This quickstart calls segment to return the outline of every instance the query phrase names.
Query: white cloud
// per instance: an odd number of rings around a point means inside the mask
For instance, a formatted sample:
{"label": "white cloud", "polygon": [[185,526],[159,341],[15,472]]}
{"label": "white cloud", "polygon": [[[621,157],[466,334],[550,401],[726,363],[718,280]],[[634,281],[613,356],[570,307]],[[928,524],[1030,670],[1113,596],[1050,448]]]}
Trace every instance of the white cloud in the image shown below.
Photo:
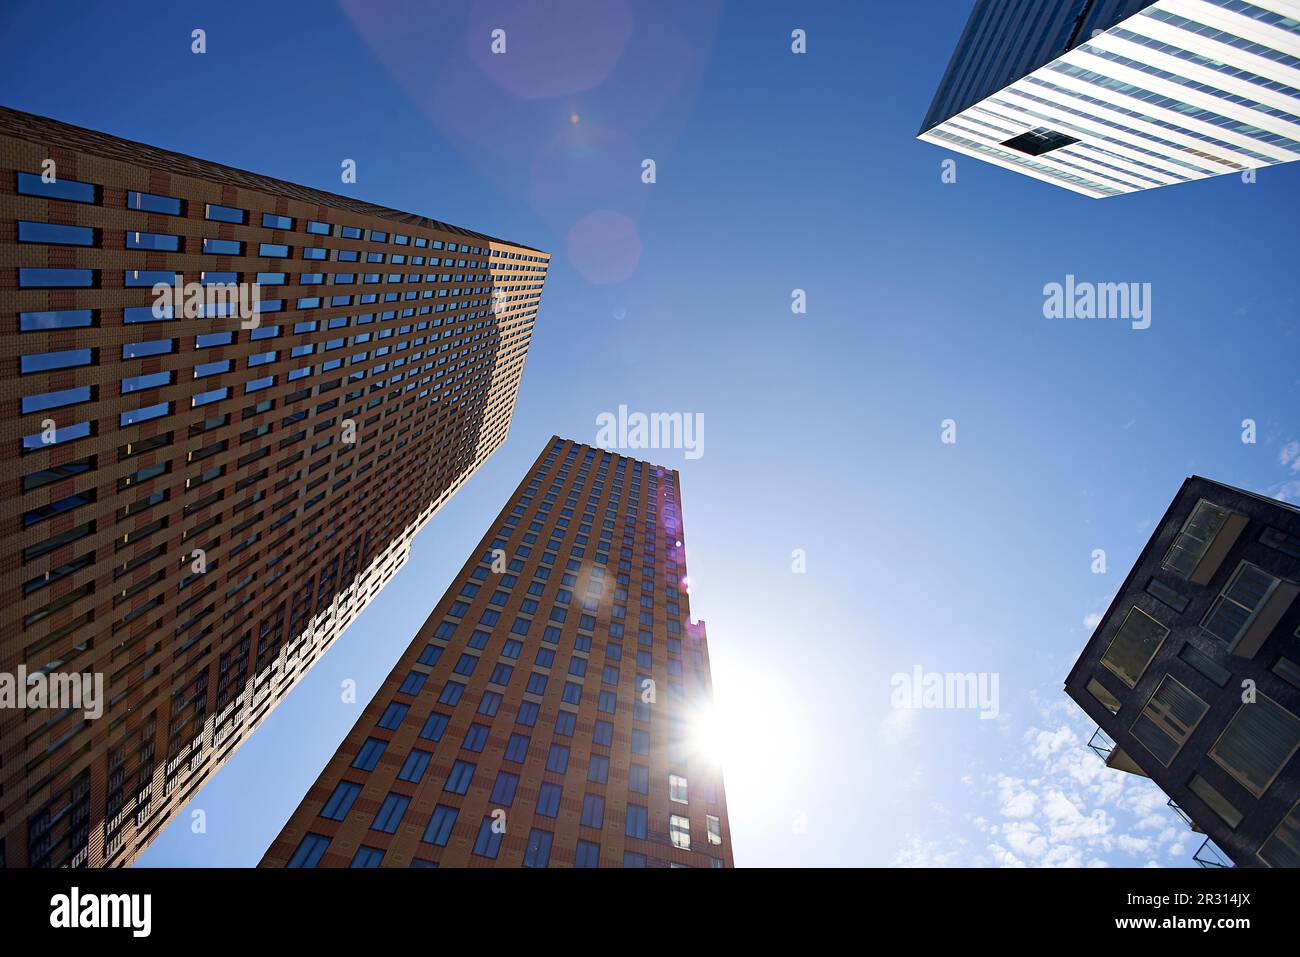
{"label": "white cloud", "polygon": [[1294,473],[1300,473],[1300,442],[1292,441],[1285,445],[1281,450],[1279,457],[1279,464]]}
{"label": "white cloud", "polygon": [[1101,623],[1102,615],[1096,612],[1090,612],[1084,616],[1083,623],[1085,627],[1090,630],[1095,630],[1097,626]]}

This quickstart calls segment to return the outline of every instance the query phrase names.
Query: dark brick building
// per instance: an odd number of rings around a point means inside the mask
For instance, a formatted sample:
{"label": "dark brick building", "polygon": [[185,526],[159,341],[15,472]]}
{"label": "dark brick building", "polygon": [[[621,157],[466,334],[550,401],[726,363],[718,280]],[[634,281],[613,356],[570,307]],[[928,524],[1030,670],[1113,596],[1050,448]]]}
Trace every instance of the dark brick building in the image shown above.
{"label": "dark brick building", "polygon": [[[285,694],[406,560],[411,538],[502,442],[507,434],[549,256],[462,228],[10,110],[0,110],[0,438],[0,595],[0,674],[73,672],[103,676],[105,712],[43,708],[0,709],[0,866],[128,864]],[[163,283],[182,293],[168,302]]]}
{"label": "dark brick building", "polygon": [[1151,778],[1189,819],[1239,866],[1300,866],[1300,627],[1300,508],[1196,476],[1185,482],[1067,678],[1065,689],[1111,739],[1098,747],[1109,766]]}
{"label": "dark brick building", "polygon": [[713,698],[704,625],[690,622],[678,473],[553,436],[267,853],[261,866],[460,866],[482,867],[661,866],[730,867],[733,861],[721,773],[692,733]]}

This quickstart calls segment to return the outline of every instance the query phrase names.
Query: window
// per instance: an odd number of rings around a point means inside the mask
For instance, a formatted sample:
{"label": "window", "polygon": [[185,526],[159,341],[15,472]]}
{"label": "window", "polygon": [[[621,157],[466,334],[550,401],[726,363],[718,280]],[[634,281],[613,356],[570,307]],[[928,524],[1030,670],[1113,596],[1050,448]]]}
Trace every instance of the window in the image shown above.
{"label": "window", "polygon": [[1279,584],[1279,580],[1256,566],[1242,561],[1202,622],[1203,632],[1232,648]]}
{"label": "window", "polygon": [[492,859],[496,859],[498,854],[503,834],[492,815],[483,817],[473,851],[475,855],[481,856]]}
{"label": "window", "polygon": [[[72,268],[19,268],[19,287],[24,288],[64,288],[93,287],[95,283],[95,274],[93,270]],[[144,283],[145,286],[153,283]]]}
{"label": "window", "polygon": [[548,782],[541,785],[537,802],[537,814],[544,817],[555,818],[558,812],[558,808],[562,793],[562,787],[553,783]]}
{"label": "window", "polygon": [[1277,528],[1269,527],[1262,532],[1259,539],[1261,543],[1278,550],[1294,558],[1300,558],[1300,536],[1289,534]]}
{"label": "window", "polygon": [[601,755],[592,755],[588,767],[587,780],[597,783],[606,784],[608,780],[609,758]]}
{"label": "window", "polygon": [[1148,581],[1145,589],[1148,594],[1180,614],[1184,612],[1188,604],[1188,599],[1181,595],[1174,589],[1154,577]]}
{"label": "window", "polygon": [[435,808],[423,836],[424,841],[437,846],[445,846],[447,843],[458,814],[458,809],[438,804]]}
{"label": "window", "polygon": [[1080,142],[1077,138],[1045,128],[1038,127],[1002,142],[1002,146],[1033,156],[1038,156]]}
{"label": "window", "polygon": [[1231,513],[1227,510],[1202,499],[1198,503],[1163,559],[1163,566],[1186,579],[1190,577],[1219,531],[1223,527]]}
{"label": "window", "polygon": [[626,868],[647,868],[647,859],[645,855],[640,853],[629,851],[625,851],[623,865]]}
{"label": "window", "polygon": [[395,833],[406,810],[410,803],[410,797],[394,793],[390,793],[385,799],[371,824],[371,828],[386,833]]}
{"label": "window", "polygon": [[598,829],[603,827],[604,799],[601,795],[585,794],[581,820],[581,825]]}
{"label": "window", "polygon": [[490,798],[492,802],[502,807],[509,807],[513,802],[519,779],[518,775],[502,771],[497,776]]}
{"label": "window", "polygon": [[399,780],[419,784],[433,756],[430,752],[417,749],[412,749],[398,775]]}
{"label": "window", "polygon": [[649,772],[648,767],[640,765],[632,764],[629,769],[629,790],[634,793],[645,794],[649,794]]}
{"label": "window", "polygon": [[409,709],[408,705],[392,701],[388,706],[378,722],[377,726],[384,729],[391,730],[398,728]]}
{"label": "window", "polygon": [[556,773],[566,773],[569,754],[569,747],[554,742],[549,749],[546,766],[546,770]]}
{"label": "window", "polygon": [[99,196],[99,187],[92,184],[58,177],[54,181],[46,182],[41,175],[19,172],[17,176],[17,193],[24,195],[89,204],[97,204]]}
{"label": "window", "polygon": [[678,815],[670,815],[669,837],[674,847],[689,850],[691,845],[689,818]]}
{"label": "window", "polygon": [[129,209],[177,216],[182,214],[183,208],[182,201],[177,198],[135,191],[127,191],[126,206]]}
{"label": "window", "polygon": [[320,812],[321,817],[332,820],[343,820],[351,808],[356,798],[361,792],[361,785],[347,781],[341,781],[325,804]]}
{"label": "window", "polygon": [[600,848],[599,844],[583,840],[579,840],[576,847],[575,868],[597,868],[599,864]]}
{"label": "window", "polygon": [[288,862],[286,866],[290,868],[315,868],[319,862],[330,842],[328,837],[314,833],[308,833],[301,842]]}
{"label": "window", "polygon": [[1096,677],[1090,679],[1086,687],[1089,693],[1112,714],[1117,713],[1121,705],[1119,699],[1108,690]]}
{"label": "window", "polygon": [[429,715],[420,733],[420,737],[436,742],[440,741],[449,721],[448,716],[435,712]]}
{"label": "window", "polygon": [[449,793],[460,794],[466,794],[475,769],[475,764],[463,761],[456,761],[448,777],[444,790]]}
{"label": "window", "polygon": [[553,837],[552,832],[535,828],[530,831],[523,866],[533,868],[544,868],[548,866]]}
{"label": "window", "polygon": [[1270,867],[1300,868],[1300,803],[1297,803],[1260,848],[1256,855]]}
{"label": "window", "polygon": [[489,732],[488,726],[476,723],[467,729],[462,745],[462,749],[474,752],[481,752],[486,742]]}
{"label": "window", "polygon": [[529,736],[513,733],[509,738],[504,757],[505,760],[515,763],[523,763],[526,758],[530,740]]}
{"label": "window", "polygon": [[25,332],[34,331],[90,327],[94,325],[94,312],[89,309],[74,310],[34,311],[20,313],[20,331]]}
{"label": "window", "polygon": [[1117,675],[1130,687],[1134,687],[1168,634],[1168,629],[1136,607],[1132,607],[1101,658],[1102,663]]}
{"label": "window", "polygon": [[1220,666],[1214,659],[1191,644],[1185,644],[1179,651],[1178,655],[1182,660],[1202,675],[1220,687],[1225,687],[1232,674],[1226,669]]}
{"label": "window", "polygon": [[203,238],[202,243],[202,253],[212,255],[226,255],[237,256],[242,253],[242,241],[211,238]]}
{"label": "window", "polygon": [[669,774],[669,792],[670,800],[679,803],[688,803],[687,791],[688,787],[686,778],[676,774]]}
{"label": "window", "polygon": [[421,689],[429,676],[425,673],[412,670],[406,677],[397,691],[400,693],[410,695],[416,695]]}
{"label": "window", "polygon": [[647,807],[639,805],[628,804],[625,831],[626,836],[644,839],[647,834]]}
{"label": "window", "polygon": [[1262,796],[1300,744],[1300,718],[1260,693],[1254,703],[1243,704],[1210,750],[1210,756],[1256,797]]}
{"label": "window", "polygon": [[57,245],[92,246],[96,245],[96,232],[93,228],[77,226],[25,221],[18,221],[18,242],[23,243],[35,243]]}
{"label": "window", "polygon": [[386,749],[387,742],[371,737],[364,742],[352,764],[353,768],[365,771],[372,771]]}
{"label": "window", "polygon": [[1193,774],[1187,785],[1189,790],[1199,798],[1218,816],[1231,828],[1235,829],[1241,821],[1243,816],[1237,808],[1206,780],[1199,775]]}
{"label": "window", "polygon": [[360,846],[350,865],[351,868],[379,868],[383,857],[383,850],[366,846]]}
{"label": "window", "polygon": [[1208,704],[1171,676],[1166,675],[1131,728],[1132,735],[1167,767],[1208,709]]}
{"label": "window", "polygon": [[205,218],[209,220],[239,224],[244,224],[246,217],[246,210],[214,204],[206,204]]}
{"label": "window", "polygon": [[1300,665],[1290,659],[1283,656],[1278,659],[1270,669],[1276,674],[1291,684],[1300,687]]}
{"label": "window", "polygon": [[722,845],[722,837],[720,825],[720,817],[713,815],[706,815],[706,822],[708,839],[708,843],[714,845]]}

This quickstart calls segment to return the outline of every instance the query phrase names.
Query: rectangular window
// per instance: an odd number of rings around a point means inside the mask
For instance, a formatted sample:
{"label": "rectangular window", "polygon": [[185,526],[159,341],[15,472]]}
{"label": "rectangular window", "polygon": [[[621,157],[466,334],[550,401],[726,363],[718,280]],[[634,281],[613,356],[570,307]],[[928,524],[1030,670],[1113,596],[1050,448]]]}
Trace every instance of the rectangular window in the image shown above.
{"label": "rectangular window", "polygon": [[18,242],[23,243],[33,243],[57,245],[88,246],[96,245],[96,229],[78,226],[26,221],[18,221]]}
{"label": "rectangular window", "polygon": [[1230,515],[1229,510],[1202,499],[1197,504],[1163,559],[1163,566],[1184,578],[1189,578]]}
{"label": "rectangular window", "polygon": [[1117,675],[1130,687],[1134,687],[1168,634],[1168,629],[1149,615],[1134,606],[1130,610],[1102,657],[1101,662]]}
{"label": "rectangular window", "polygon": [[203,238],[202,243],[202,252],[206,254],[239,256],[242,251],[242,241],[210,238]]}
{"label": "rectangular window", "polygon": [[93,270],[73,268],[19,268],[19,287],[24,288],[88,288],[95,286],[95,274]]}
{"label": "rectangular window", "polygon": [[371,737],[364,742],[351,766],[359,770],[372,771],[387,747],[387,742],[382,740]]}
{"label": "rectangular window", "polygon": [[688,803],[687,788],[687,779],[681,775],[673,774],[669,774],[669,796],[671,801],[682,803]]}
{"label": "rectangular window", "polygon": [[94,326],[94,311],[89,309],[73,310],[35,311],[20,313],[20,331],[24,332],[89,327]]}
{"label": "rectangular window", "polygon": [[180,250],[180,237],[175,235],[135,231],[127,231],[124,235],[124,244],[126,249],[137,249],[155,251],[170,251],[174,252]]}
{"label": "rectangular window", "polygon": [[99,187],[92,184],[64,178],[57,178],[47,183],[41,175],[23,172],[17,172],[17,192],[22,195],[90,204],[99,203]]}
{"label": "rectangular window", "polygon": [[372,829],[385,833],[394,833],[399,825],[404,814],[411,801],[409,797],[395,793],[389,793],[385,799],[371,824]]}
{"label": "rectangular window", "polygon": [[295,851],[286,866],[290,868],[315,868],[319,862],[330,842],[329,838],[319,834],[308,833]]}
{"label": "rectangular window", "polygon": [[424,841],[437,846],[446,846],[458,814],[458,809],[439,804],[435,808],[423,836]]}
{"label": "rectangular window", "polygon": [[1260,542],[1270,547],[1278,550],[1294,558],[1300,558],[1300,536],[1289,534],[1273,527],[1268,527],[1261,533]]}
{"label": "rectangular window", "polygon": [[1120,700],[1101,684],[1096,677],[1090,679],[1086,687],[1090,694],[1112,714],[1117,713],[1121,706]]}
{"label": "rectangular window", "polygon": [[205,215],[206,220],[240,224],[245,222],[247,214],[245,210],[216,204],[206,204]]}
{"label": "rectangular window", "polygon": [[321,817],[332,820],[343,820],[350,810],[355,800],[362,790],[361,785],[347,781],[341,781],[336,787],[333,793],[323,806],[320,812]]}
{"label": "rectangular window", "polygon": [[1297,803],[1260,848],[1256,855],[1268,866],[1278,868],[1300,868],[1300,803]]}
{"label": "rectangular window", "polygon": [[1232,674],[1228,670],[1219,665],[1214,659],[1191,644],[1185,644],[1179,651],[1179,657],[1195,670],[1220,687],[1225,687]]}
{"label": "rectangular window", "polygon": [[1231,828],[1235,829],[1244,817],[1236,807],[1207,781],[1199,775],[1193,774],[1187,785],[1189,790],[1199,798],[1218,816]]}
{"label": "rectangular window", "polygon": [[1188,599],[1181,595],[1174,589],[1154,577],[1148,581],[1145,589],[1147,593],[1180,614],[1184,612],[1188,604]]}
{"label": "rectangular window", "polygon": [[544,868],[548,866],[553,837],[552,832],[535,828],[530,831],[523,866],[531,868]]}
{"label": "rectangular window", "polygon": [[671,815],[669,832],[671,842],[674,847],[689,850],[691,846],[690,826],[688,818],[680,815]]}
{"label": "rectangular window", "polygon": [[1232,648],[1279,584],[1279,580],[1256,566],[1242,561],[1226,586],[1215,601],[1202,623],[1203,632]]}
{"label": "rectangular window", "polygon": [[1131,728],[1132,735],[1141,743],[1163,764],[1168,766],[1208,709],[1208,704],[1171,676],[1166,675]]}
{"label": "rectangular window", "polygon": [[552,818],[557,816],[560,799],[562,795],[562,788],[558,785],[548,782],[541,785],[537,801],[537,815]]}
{"label": "rectangular window", "polygon": [[503,828],[497,824],[497,818],[489,815],[483,817],[473,851],[475,855],[493,859],[497,858],[503,834]]}
{"label": "rectangular window", "polygon": [[1243,704],[1210,750],[1209,755],[1256,797],[1262,796],[1300,744],[1300,718],[1262,694],[1257,694],[1255,703]]}
{"label": "rectangular window", "polygon": [[707,815],[706,820],[708,839],[709,844],[718,845],[722,845],[722,837],[719,816]]}
{"label": "rectangular window", "polygon": [[128,209],[178,216],[183,213],[183,201],[177,198],[136,191],[128,191],[126,205]]}

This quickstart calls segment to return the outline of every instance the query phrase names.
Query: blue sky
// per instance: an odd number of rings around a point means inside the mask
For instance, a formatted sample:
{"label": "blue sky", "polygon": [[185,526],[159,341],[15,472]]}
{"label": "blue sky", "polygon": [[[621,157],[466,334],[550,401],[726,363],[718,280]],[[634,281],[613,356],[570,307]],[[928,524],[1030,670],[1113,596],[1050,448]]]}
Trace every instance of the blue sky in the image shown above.
{"label": "blue sky", "polygon": [[[410,563],[192,804],[207,814],[203,835],[182,815],[141,859],[144,865],[251,865],[257,861],[550,434],[595,441],[597,414],[618,409],[702,413],[706,426],[703,457],[660,451],[661,463],[681,469],[693,614],[707,621],[719,707],[728,718],[727,789],[737,865],[1029,864],[1189,865],[1197,843],[1148,783],[1104,768],[1083,746],[1092,729],[1060,690],[1065,673],[1184,477],[1191,473],[1300,500],[1296,242],[1300,166],[1262,170],[1252,186],[1230,176],[1097,202],[961,156],[955,185],[940,182],[945,152],[913,138],[971,7],[969,0],[871,4],[574,1],[543,17],[528,3],[440,3],[421,13],[384,0],[349,3],[84,5],[80,16],[12,2],[0,14],[0,80],[9,106],[460,224],[551,251],[552,259],[509,441],[417,539]],[[1152,325],[1044,319],[1043,287],[1070,274],[1089,281],[1151,283]],[[919,665],[927,671],[998,673],[1001,715],[890,709],[891,676]],[[487,54],[491,28],[507,29],[507,54]],[[340,682],[354,678],[362,705],[340,703]],[[357,160],[358,184],[339,184],[340,162]],[[794,27],[808,31],[808,54],[789,52]],[[190,30],[206,29],[208,53],[190,53]],[[1259,442],[1242,444],[1242,419],[1258,421]],[[793,289],[807,290],[808,313],[791,314]],[[1106,549],[1109,574],[1090,572],[1095,548]],[[641,183],[641,159],[657,161],[657,183]],[[957,421],[957,443],[940,442],[941,420]],[[792,550],[806,551],[807,573],[792,573]]]}

